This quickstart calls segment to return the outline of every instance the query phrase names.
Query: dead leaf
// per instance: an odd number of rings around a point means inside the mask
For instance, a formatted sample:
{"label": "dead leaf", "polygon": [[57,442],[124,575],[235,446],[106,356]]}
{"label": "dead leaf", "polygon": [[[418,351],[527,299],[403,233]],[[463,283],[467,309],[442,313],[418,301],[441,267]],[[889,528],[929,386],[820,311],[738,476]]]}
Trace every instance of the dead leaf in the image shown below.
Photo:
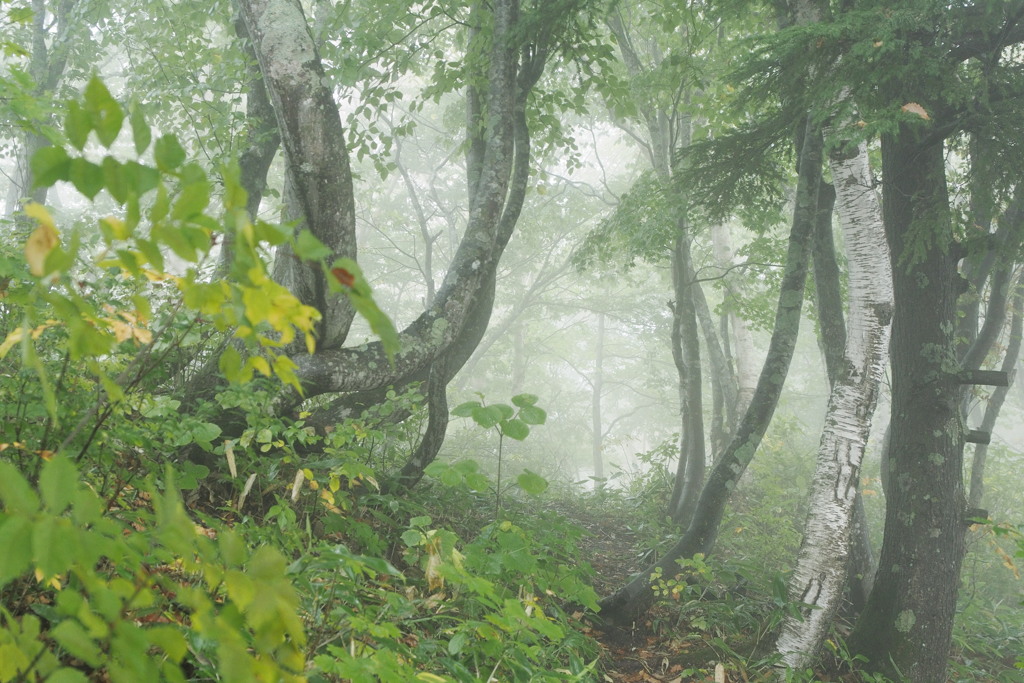
{"label": "dead leaf", "polygon": [[59,237],[53,220],[48,211],[42,205],[31,203],[24,207],[25,214],[37,221],[38,225],[28,238],[24,250],[26,260],[33,275],[40,277],[46,274],[45,267],[45,260],[48,255],[59,243]]}
{"label": "dead leaf", "polygon": [[930,117],[925,109],[919,104],[915,102],[910,102],[905,104],[901,108],[901,110],[907,113],[914,114],[925,120],[930,120]]}

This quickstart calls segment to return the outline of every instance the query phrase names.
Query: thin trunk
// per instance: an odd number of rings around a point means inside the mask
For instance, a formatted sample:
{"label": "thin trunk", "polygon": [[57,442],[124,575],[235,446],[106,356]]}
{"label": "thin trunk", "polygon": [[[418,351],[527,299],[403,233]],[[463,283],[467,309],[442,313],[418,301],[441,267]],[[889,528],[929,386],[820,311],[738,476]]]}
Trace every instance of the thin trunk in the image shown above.
{"label": "thin trunk", "polygon": [[[891,274],[879,201],[873,191],[866,146],[863,142],[845,154],[833,153],[830,162],[848,256],[850,313],[848,333],[844,343],[834,339],[829,344],[844,349],[841,361],[833,357],[829,368],[834,380],[819,450],[803,540],[789,588],[790,600],[801,604],[800,615],[787,614],[776,646],[785,665],[798,669],[808,666],[817,656],[840,604],[846,579],[848,550],[860,468],[883,373],[893,308]],[[837,323],[833,315],[829,321],[822,319],[822,335],[826,335],[826,322]],[[817,268],[826,255],[821,254],[815,261]]]}
{"label": "thin trunk", "polygon": [[690,238],[685,221],[681,220],[673,256],[673,275],[676,298],[674,309],[674,324],[678,327],[679,353],[683,369],[680,375],[680,386],[682,418],[681,453],[680,462],[669,512],[671,520],[685,529],[694,516],[701,487],[704,481],[706,454],[705,450],[702,375],[699,334],[694,292],[697,287],[690,248]]}
{"label": "thin trunk", "polygon": [[[758,377],[758,371],[752,335],[745,320],[730,309],[727,315],[733,337],[732,356],[735,367],[735,380],[737,393],[736,406],[736,415],[744,415],[754,394]],[[724,270],[733,266],[733,255],[728,225],[718,224],[712,227],[712,241],[716,263]],[[739,287],[733,277],[725,277],[725,296],[727,300],[739,298]]]}
{"label": "thin trunk", "polygon": [[592,383],[592,413],[591,418],[593,475],[600,486],[600,482],[604,477],[603,440],[602,401],[603,381],[603,365],[605,334],[605,314],[601,311],[598,315],[594,376]]}
{"label": "thin trunk", "polygon": [[814,273],[815,297],[819,328],[819,343],[824,359],[829,386],[834,386],[842,372],[847,334],[844,316],[839,266],[835,254],[832,220],[836,191],[833,185],[823,182],[819,197],[819,212],[816,223],[812,258]]}
{"label": "thin trunk", "polygon": [[626,627],[649,607],[653,598],[650,579],[653,572],[660,571],[671,577],[678,571],[676,560],[702,552],[707,553],[713,547],[728,498],[757,450],[777,405],[795,348],[800,321],[822,164],[822,144],[820,127],[808,121],[805,127],[803,144],[801,150],[795,209],[772,339],[753,399],[726,451],[718,458],[698,500],[696,515],[686,532],[660,561],[642,572],[615,593],[600,601],[602,617]]}
{"label": "thin trunk", "polygon": [[691,262],[690,278],[696,315],[702,331],[710,367],[714,407],[712,413],[712,452],[718,453],[724,450],[736,427],[739,414],[737,384],[724,343],[728,340],[720,336],[702,287],[699,283]]}
{"label": "thin trunk", "polygon": [[[1008,386],[996,388],[989,399],[979,429],[984,432],[991,433],[1013,382],[1014,373],[1020,354],[1022,331],[1022,319],[1024,312],[1024,291],[1018,282],[1012,301],[1012,308],[1009,338],[1001,366],[1001,370],[1010,376],[1011,380]],[[984,475],[988,448],[988,444],[976,444],[972,461],[968,502],[968,508],[976,510],[981,507],[984,490]]]}

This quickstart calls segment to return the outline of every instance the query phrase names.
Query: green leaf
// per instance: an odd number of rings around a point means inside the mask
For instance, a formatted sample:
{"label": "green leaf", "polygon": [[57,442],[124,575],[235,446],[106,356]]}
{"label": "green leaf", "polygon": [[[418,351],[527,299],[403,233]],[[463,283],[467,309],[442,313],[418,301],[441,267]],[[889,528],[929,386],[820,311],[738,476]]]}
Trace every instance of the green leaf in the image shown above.
{"label": "green leaf", "polygon": [[178,627],[166,625],[162,626],[158,625],[147,629],[146,636],[149,642],[160,649],[175,663],[180,663],[187,652],[187,642],[184,635]]}
{"label": "green leaf", "polygon": [[480,426],[486,428],[491,428],[497,425],[503,418],[501,410],[495,406],[477,406],[471,412],[472,419]]}
{"label": "green leaf", "polygon": [[75,495],[78,479],[78,473],[73,463],[64,456],[57,455],[44,465],[39,477],[39,489],[44,504],[49,512],[56,515],[63,513],[71,503]]}
{"label": "green leaf", "polygon": [[533,495],[538,495],[544,492],[548,487],[548,481],[544,478],[528,469],[525,469],[524,472],[517,477],[517,482],[521,489],[527,493]]}
{"label": "green leaf", "polygon": [[219,531],[218,536],[218,544],[222,561],[227,567],[237,567],[242,565],[247,558],[248,554],[245,542],[241,536],[233,530],[229,528],[224,528]]}
{"label": "green leaf", "polygon": [[137,155],[142,155],[148,147],[151,142],[151,130],[146,122],[143,114],[141,105],[136,102],[132,102],[129,106],[129,117],[132,130],[133,141]]}
{"label": "green leaf", "polygon": [[102,651],[77,620],[67,618],[50,631],[50,636],[56,640],[68,653],[94,668],[98,668],[101,664]]}
{"label": "green leaf", "polygon": [[244,611],[256,598],[257,594],[256,586],[252,578],[244,572],[240,570],[229,570],[224,577],[224,584],[229,598],[239,609]]}
{"label": "green leaf", "polygon": [[88,679],[83,672],[65,667],[56,670],[45,679],[46,683],[88,683]]}
{"label": "green leaf", "polygon": [[33,156],[31,162],[31,168],[35,185],[39,187],[49,187],[61,180],[68,180],[70,159],[63,147],[49,146],[38,150]]}
{"label": "green leaf", "polygon": [[80,193],[91,200],[103,189],[105,182],[103,169],[98,165],[81,158],[75,158],[69,162],[69,179]]}
{"label": "green leaf", "polygon": [[304,229],[297,234],[294,247],[296,255],[302,260],[319,261],[329,258],[332,255],[333,251],[325,245],[308,230]]}
{"label": "green leaf", "polygon": [[418,545],[422,542],[423,538],[422,532],[416,529],[410,529],[403,532],[401,536],[402,541],[409,547],[414,547]]}
{"label": "green leaf", "polygon": [[39,500],[35,493],[21,474],[12,464],[5,462],[0,462],[0,499],[3,503],[6,512],[27,515],[31,515],[39,511]]}
{"label": "green leaf", "polygon": [[468,488],[474,491],[480,492],[485,491],[490,487],[490,482],[485,474],[475,472],[465,475],[465,482]]}
{"label": "green leaf", "polygon": [[191,433],[196,443],[201,445],[208,450],[212,447],[211,442],[221,434],[221,429],[217,424],[204,422],[198,424],[192,428]]}
{"label": "green leaf", "polygon": [[32,531],[32,553],[34,563],[44,575],[48,577],[66,572],[74,562],[77,555],[78,545],[77,531],[68,519],[61,517],[46,517],[34,523]]}
{"label": "green leaf", "polygon": [[32,525],[29,519],[19,516],[10,516],[4,523],[0,524],[0,548],[4,548],[0,555],[0,588],[23,574],[29,569],[31,562],[31,549]]}
{"label": "green leaf", "polygon": [[171,214],[172,218],[180,220],[186,220],[201,214],[209,203],[209,187],[207,182],[190,183],[184,187],[176,199]]}
{"label": "green leaf", "polygon": [[232,346],[227,346],[219,360],[219,369],[223,376],[231,383],[244,383],[248,378],[242,371],[242,360],[240,355],[236,349]]}
{"label": "green leaf", "polygon": [[452,656],[457,656],[462,652],[466,645],[468,640],[468,637],[466,633],[460,631],[453,636],[449,642],[447,649],[449,654]]}
{"label": "green leaf", "polygon": [[519,419],[514,418],[502,421],[499,425],[500,430],[504,435],[517,440],[523,440],[529,435],[530,431],[526,423]]}
{"label": "green leaf", "polygon": [[520,419],[527,424],[534,425],[543,425],[546,421],[547,415],[545,410],[535,406],[529,405],[520,408],[519,415],[519,419]]}
{"label": "green leaf", "polygon": [[131,189],[125,172],[125,167],[112,157],[106,156],[102,161],[102,168],[104,183],[109,194],[120,204],[124,204],[127,200]]}
{"label": "green leaf", "polygon": [[84,101],[86,108],[90,112],[93,127],[100,141],[104,146],[109,148],[116,139],[120,131],[124,116],[123,110],[119,103],[115,100],[102,82],[98,77],[93,77],[87,85],[84,94]]}
{"label": "green leaf", "polygon": [[88,112],[82,108],[80,104],[76,101],[72,101],[67,104],[64,129],[69,141],[74,148],[80,151],[84,148],[88,140],[88,136],[92,129],[92,121]]}
{"label": "green leaf", "polygon": [[523,407],[535,405],[539,400],[538,396],[532,394],[524,393],[512,397],[511,400],[514,405],[521,408]]}
{"label": "green leaf", "polygon": [[123,165],[126,179],[131,183],[136,194],[141,197],[159,185],[160,177],[159,171],[149,166],[143,165],[133,161],[128,161]]}
{"label": "green leaf", "polygon": [[180,166],[184,161],[186,157],[185,151],[181,146],[176,137],[172,134],[165,134],[156,140],[154,151],[154,159],[159,169],[163,171],[172,171]]}
{"label": "green leaf", "polygon": [[451,412],[452,415],[458,417],[471,417],[473,414],[473,410],[481,407],[481,404],[477,401],[469,401],[461,404],[455,407]]}

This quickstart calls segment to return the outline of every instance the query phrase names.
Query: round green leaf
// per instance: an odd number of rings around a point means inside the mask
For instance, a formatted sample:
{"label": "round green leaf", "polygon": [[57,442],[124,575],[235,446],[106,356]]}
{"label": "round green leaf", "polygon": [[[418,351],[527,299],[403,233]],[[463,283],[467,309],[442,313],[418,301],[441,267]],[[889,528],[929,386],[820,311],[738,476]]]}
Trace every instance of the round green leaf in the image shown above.
{"label": "round green leaf", "polygon": [[538,407],[530,405],[529,406],[520,407],[519,418],[527,424],[534,425],[540,425],[546,423],[546,411]]}
{"label": "round green leaf", "polygon": [[469,401],[461,404],[455,407],[451,412],[452,415],[458,417],[471,417],[473,414],[473,410],[480,407],[480,403],[476,401]]}
{"label": "round green leaf", "polygon": [[521,408],[527,406],[532,406],[536,404],[539,399],[536,395],[524,393],[512,397],[511,401],[516,406]]}
{"label": "round green leaf", "polygon": [[527,469],[517,477],[517,484],[527,493],[533,495],[538,495],[542,493],[548,488],[548,481],[538,474]]}
{"label": "round green leaf", "polygon": [[526,423],[519,419],[511,419],[500,422],[500,427],[502,434],[511,438],[518,440],[524,440],[529,434],[530,430]]}

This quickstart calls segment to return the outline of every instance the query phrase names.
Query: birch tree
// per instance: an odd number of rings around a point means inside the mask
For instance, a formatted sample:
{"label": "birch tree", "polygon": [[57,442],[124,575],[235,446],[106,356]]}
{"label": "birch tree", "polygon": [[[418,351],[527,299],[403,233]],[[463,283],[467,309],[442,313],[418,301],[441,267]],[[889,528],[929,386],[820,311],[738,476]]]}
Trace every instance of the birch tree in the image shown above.
{"label": "birch tree", "polygon": [[857,493],[859,474],[885,364],[892,313],[892,280],[879,201],[875,193],[864,141],[848,150],[838,149],[830,153],[830,165],[837,198],[837,208],[847,250],[849,285],[849,312],[846,344],[841,373],[833,385],[818,453],[803,541],[789,589],[790,599],[801,604],[799,616],[790,613],[784,621],[777,644],[783,663],[794,668],[806,667],[816,655],[827,634],[842,597],[845,581],[854,501]]}

